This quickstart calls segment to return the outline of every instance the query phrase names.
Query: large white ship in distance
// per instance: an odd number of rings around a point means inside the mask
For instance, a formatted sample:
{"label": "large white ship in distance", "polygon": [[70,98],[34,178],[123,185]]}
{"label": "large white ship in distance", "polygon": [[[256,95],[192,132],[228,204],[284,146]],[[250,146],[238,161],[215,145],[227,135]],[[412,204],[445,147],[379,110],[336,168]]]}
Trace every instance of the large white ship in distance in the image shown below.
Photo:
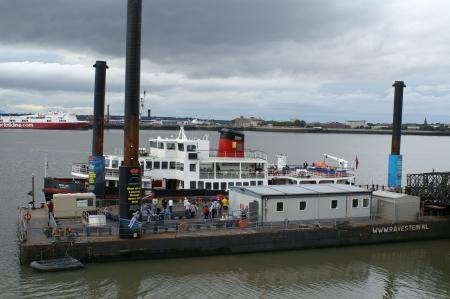
{"label": "large white ship in distance", "polygon": [[[220,137],[218,149],[210,149],[210,142],[207,137],[201,138],[188,138],[182,126],[176,137],[149,139],[148,148],[140,149],[140,160],[143,170],[142,180],[144,189],[164,190],[201,190],[223,192],[234,186],[257,186],[275,184],[308,184],[337,183],[350,184],[354,183],[354,173],[345,160],[325,155],[336,160],[336,166],[331,166],[321,162],[317,162],[307,167],[302,166],[298,167],[286,165],[286,156],[280,154],[276,165],[269,165],[266,153],[256,150],[244,149],[244,133],[225,128],[220,130]],[[123,155],[105,155],[106,188],[118,189],[119,167],[123,162]],[[71,175],[79,179],[88,179],[89,168],[87,163],[77,163],[72,165]]]}
{"label": "large white ship in distance", "polygon": [[74,113],[56,112],[51,112],[47,113],[31,114],[17,116],[11,115],[0,115],[0,128],[5,129],[49,129],[62,130],[85,129],[89,129],[90,123],[86,121],[79,121]]}

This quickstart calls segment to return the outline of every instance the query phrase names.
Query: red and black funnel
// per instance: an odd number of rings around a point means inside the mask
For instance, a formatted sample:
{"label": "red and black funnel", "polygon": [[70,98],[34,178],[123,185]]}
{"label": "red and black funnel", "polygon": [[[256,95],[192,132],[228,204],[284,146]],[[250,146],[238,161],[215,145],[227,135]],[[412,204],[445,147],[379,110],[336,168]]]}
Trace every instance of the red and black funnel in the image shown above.
{"label": "red and black funnel", "polygon": [[244,157],[244,133],[227,128],[223,128],[219,130],[220,134],[220,137],[218,151],[218,157]]}

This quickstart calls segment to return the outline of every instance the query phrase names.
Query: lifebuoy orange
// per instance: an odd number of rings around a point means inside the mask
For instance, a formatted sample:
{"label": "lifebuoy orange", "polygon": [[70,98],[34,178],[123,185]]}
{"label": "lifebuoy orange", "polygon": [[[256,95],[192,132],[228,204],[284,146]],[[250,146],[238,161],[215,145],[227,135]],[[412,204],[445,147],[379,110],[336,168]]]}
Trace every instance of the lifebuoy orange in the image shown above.
{"label": "lifebuoy orange", "polygon": [[28,212],[24,214],[24,217],[27,222],[31,220],[31,216],[30,212]]}
{"label": "lifebuoy orange", "polygon": [[242,228],[246,228],[247,224],[246,220],[241,218],[239,221],[239,228],[244,229]]}
{"label": "lifebuoy orange", "polygon": [[60,229],[56,228],[54,228],[53,231],[53,236],[58,237],[60,236]]}

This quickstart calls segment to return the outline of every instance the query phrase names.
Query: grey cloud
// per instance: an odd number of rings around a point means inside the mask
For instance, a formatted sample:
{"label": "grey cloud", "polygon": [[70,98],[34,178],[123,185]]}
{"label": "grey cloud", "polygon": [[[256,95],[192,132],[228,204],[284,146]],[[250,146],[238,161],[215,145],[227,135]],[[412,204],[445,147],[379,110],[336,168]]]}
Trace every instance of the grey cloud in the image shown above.
{"label": "grey cloud", "polygon": [[[160,114],[210,116],[217,114],[230,118],[240,114],[248,114],[277,119],[298,117],[310,120],[343,120],[350,115],[363,116],[368,119],[391,121],[392,80],[405,80],[408,86],[405,95],[405,120],[410,116],[422,119],[421,113],[428,113],[449,120],[448,115],[450,94],[448,87],[450,40],[447,2],[436,0],[387,1],[263,0],[191,0],[185,1],[145,0],[143,4],[142,71],[141,90],[147,90],[155,112]],[[0,1],[0,110],[14,102],[48,101],[52,106],[62,102],[66,105],[89,106],[92,99],[93,71],[91,66],[96,58],[112,61],[107,75],[109,99],[119,114],[123,107],[123,65],[125,50],[126,0],[33,1]],[[7,68],[10,61],[40,61],[40,65],[33,69]]]}
{"label": "grey cloud", "polygon": [[[262,0],[232,1],[206,0],[178,1],[153,0],[143,2],[142,56],[164,66],[169,71],[180,71],[198,76],[208,76],[215,75],[224,76],[240,74],[253,75],[263,72],[270,72],[278,63],[280,68],[288,68],[296,64],[282,56],[272,63],[274,56],[271,52],[277,42],[285,42],[309,44],[319,40],[330,40],[354,27],[371,27],[378,16],[377,8],[366,9],[370,1],[361,1],[348,5],[336,1],[304,0],[268,1]],[[87,0],[75,1],[30,1],[21,0],[3,2],[0,6],[0,17],[3,23],[0,29],[1,43],[34,44],[49,48],[70,48],[74,51],[84,51],[89,50],[95,53],[123,57],[125,49],[125,17],[126,1],[108,0],[91,1]],[[291,53],[291,59],[295,59],[296,53]],[[264,57],[268,52],[271,57]]]}

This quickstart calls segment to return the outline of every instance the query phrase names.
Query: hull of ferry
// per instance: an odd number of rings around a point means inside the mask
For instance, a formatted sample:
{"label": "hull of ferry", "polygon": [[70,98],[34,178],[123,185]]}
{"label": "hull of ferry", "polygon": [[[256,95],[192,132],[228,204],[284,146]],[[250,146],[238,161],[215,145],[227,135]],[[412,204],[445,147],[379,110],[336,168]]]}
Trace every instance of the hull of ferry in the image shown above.
{"label": "hull of ferry", "polygon": [[87,130],[90,126],[89,122],[75,122],[69,123],[71,122],[61,123],[43,122],[27,123],[24,122],[20,123],[0,123],[0,129],[33,129],[56,130]]}

